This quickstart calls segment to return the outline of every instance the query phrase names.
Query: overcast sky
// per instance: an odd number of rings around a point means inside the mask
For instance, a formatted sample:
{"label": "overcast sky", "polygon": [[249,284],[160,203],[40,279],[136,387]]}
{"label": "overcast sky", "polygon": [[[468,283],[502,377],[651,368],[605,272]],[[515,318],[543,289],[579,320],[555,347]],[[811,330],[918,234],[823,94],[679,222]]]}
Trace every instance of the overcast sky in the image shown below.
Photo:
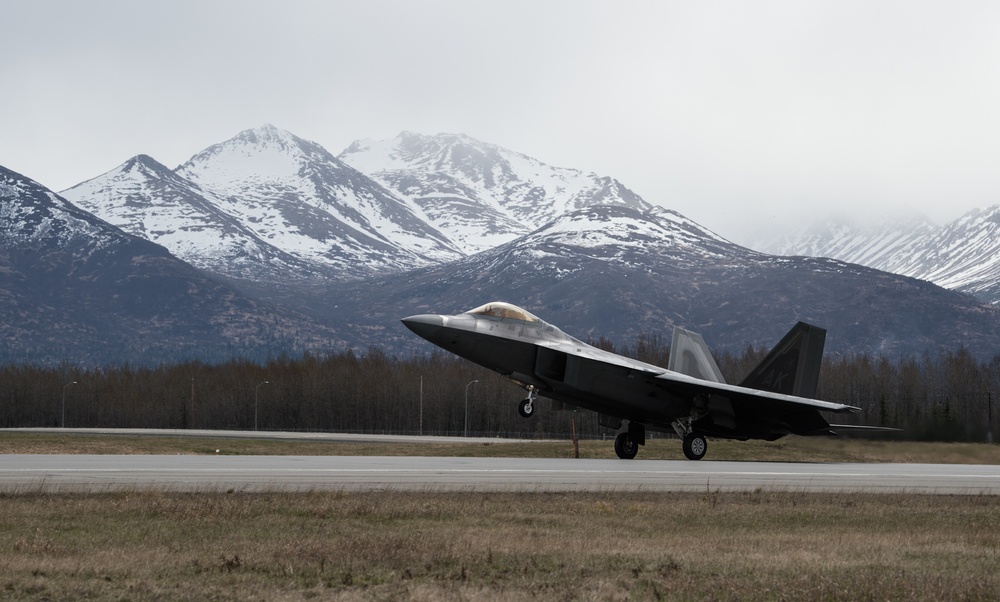
{"label": "overcast sky", "polygon": [[401,131],[462,133],[562,166],[615,177],[649,201],[672,208],[736,241],[747,240],[757,230],[796,219],[815,220],[837,212],[863,215],[912,209],[942,224],[972,209],[1000,203],[1000,2],[845,1],[725,2],[500,1],[198,1],[0,0],[0,164],[58,191],[105,172],[142,152],[173,168],[203,148],[266,122],[318,143],[337,155],[356,138],[390,139]]}

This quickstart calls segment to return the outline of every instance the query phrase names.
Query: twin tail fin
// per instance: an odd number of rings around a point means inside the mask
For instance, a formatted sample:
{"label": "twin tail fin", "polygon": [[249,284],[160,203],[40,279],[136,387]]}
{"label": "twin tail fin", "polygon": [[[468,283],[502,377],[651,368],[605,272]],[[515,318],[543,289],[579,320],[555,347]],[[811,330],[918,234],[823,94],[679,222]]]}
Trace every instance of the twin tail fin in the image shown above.
{"label": "twin tail fin", "polygon": [[815,398],[826,335],[825,329],[802,322],[798,322],[749,374],[739,385],[744,387],[807,398]]}

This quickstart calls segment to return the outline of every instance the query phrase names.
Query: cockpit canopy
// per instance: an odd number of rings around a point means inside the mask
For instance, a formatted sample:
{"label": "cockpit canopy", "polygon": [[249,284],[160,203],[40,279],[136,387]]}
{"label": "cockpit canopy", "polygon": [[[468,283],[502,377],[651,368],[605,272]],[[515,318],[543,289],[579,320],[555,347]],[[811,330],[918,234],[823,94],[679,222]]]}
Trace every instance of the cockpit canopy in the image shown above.
{"label": "cockpit canopy", "polygon": [[539,318],[521,308],[509,303],[503,302],[491,302],[471,310],[465,313],[473,315],[487,316],[505,319],[513,319],[538,323],[542,322]]}

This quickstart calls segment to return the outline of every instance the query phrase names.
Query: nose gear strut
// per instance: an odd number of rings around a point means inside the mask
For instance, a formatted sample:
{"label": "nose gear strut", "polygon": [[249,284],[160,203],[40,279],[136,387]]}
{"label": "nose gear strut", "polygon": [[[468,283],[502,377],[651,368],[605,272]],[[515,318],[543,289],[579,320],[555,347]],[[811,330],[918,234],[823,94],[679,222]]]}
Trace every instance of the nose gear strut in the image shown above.
{"label": "nose gear strut", "polygon": [[533,385],[528,385],[526,388],[528,392],[528,397],[520,402],[518,409],[520,415],[525,418],[528,418],[532,416],[534,411],[534,401],[537,396],[537,390]]}

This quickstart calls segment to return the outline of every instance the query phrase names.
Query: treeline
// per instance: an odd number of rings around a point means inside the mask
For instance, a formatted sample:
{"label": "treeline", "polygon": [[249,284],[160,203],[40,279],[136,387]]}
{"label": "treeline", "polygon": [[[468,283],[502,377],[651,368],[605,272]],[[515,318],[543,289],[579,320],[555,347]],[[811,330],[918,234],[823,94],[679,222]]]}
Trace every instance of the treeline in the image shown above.
{"label": "treeline", "polygon": [[[599,425],[593,412],[550,412],[544,399],[533,418],[522,419],[515,408],[525,392],[497,374],[445,353],[405,357],[390,356],[375,348],[363,352],[345,351],[324,356],[308,355],[298,358],[278,358],[266,362],[234,361],[218,364],[191,362],[155,367],[125,366],[96,369],[50,368],[16,365],[0,366],[0,427],[122,427],[145,428],[319,431],[521,437],[567,437],[572,427],[583,437],[601,437],[613,434]],[[935,357],[891,359],[866,355],[824,360],[818,398],[862,407],[860,415],[827,415],[833,422],[894,426],[904,429],[903,438],[917,439],[984,441],[1000,421],[1000,354],[990,362],[979,362],[965,349]],[[634,345],[617,349],[605,340],[595,342],[598,346],[665,367],[670,348],[656,336],[640,338]],[[742,353],[716,357],[727,382],[738,382],[764,354],[764,350],[749,348]]]}

